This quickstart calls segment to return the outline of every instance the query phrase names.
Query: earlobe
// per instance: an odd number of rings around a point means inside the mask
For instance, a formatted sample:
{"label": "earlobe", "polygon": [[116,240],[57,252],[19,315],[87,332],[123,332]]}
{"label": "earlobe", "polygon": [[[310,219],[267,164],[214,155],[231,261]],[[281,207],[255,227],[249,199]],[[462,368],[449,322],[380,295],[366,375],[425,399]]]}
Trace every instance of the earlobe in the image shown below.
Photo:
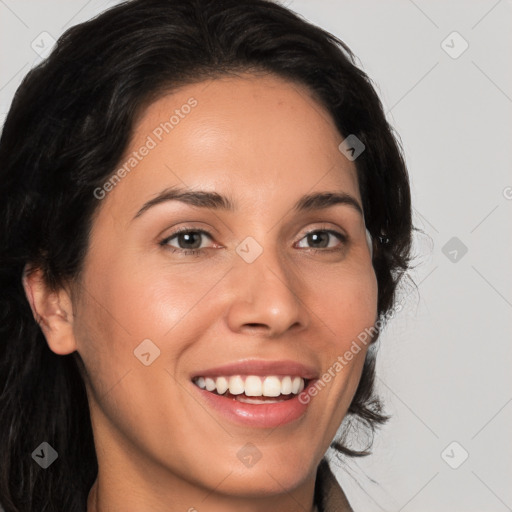
{"label": "earlobe", "polygon": [[34,318],[41,328],[51,350],[57,354],[65,355],[73,352],[77,349],[73,331],[73,315],[71,299],[66,289],[52,290],[45,281],[42,269],[35,269],[29,272],[25,265],[22,281],[26,296],[31,308]]}

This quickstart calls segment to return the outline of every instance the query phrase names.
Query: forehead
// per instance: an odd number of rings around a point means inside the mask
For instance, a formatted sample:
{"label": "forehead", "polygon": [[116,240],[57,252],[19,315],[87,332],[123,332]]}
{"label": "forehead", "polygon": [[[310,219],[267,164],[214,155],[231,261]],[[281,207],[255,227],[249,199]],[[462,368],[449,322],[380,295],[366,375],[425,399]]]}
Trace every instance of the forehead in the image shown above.
{"label": "forehead", "polygon": [[177,186],[219,191],[229,190],[232,197],[239,197],[238,207],[266,208],[268,200],[295,201],[297,196],[316,190],[334,189],[344,191],[360,199],[355,165],[340,152],[338,147],[343,138],[338,131],[329,113],[316,101],[306,87],[272,75],[258,76],[248,74],[235,77],[226,77],[184,86],[159,98],[146,108],[134,128],[132,139],[119,166],[126,169],[121,180],[109,194],[109,203],[132,210],[166,187]]}

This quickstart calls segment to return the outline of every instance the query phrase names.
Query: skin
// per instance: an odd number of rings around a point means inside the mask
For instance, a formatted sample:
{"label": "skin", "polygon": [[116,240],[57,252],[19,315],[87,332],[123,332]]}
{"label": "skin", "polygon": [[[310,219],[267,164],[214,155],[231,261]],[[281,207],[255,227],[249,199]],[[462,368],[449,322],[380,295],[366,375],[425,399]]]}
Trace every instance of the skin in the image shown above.
{"label": "skin", "polygon": [[[312,510],[316,470],[346,413],[360,379],[366,346],[311,401],[304,417],[271,430],[237,425],[194,398],[190,373],[251,357],[267,360],[291,359],[314,366],[321,376],[377,318],[377,283],[366,239],[363,216],[349,205],[339,204],[323,210],[298,213],[291,208],[302,195],[317,192],[346,192],[362,204],[355,167],[337,148],[343,139],[330,117],[305,88],[271,75],[241,75],[186,86],[151,103],[138,121],[126,155],[141,148],[156,127],[192,97],[199,103],[102,199],[94,219],[89,248],[80,280],[54,291],[47,288],[38,270],[24,280],[27,295],[52,351],[60,355],[78,351],[87,369],[87,389],[100,472],[89,494],[88,512],[135,511],[261,512],[271,510],[294,512]],[[133,219],[144,203],[172,185],[227,194],[237,206],[237,212],[198,208],[173,200],[154,206]],[[143,339],[150,339],[160,349],[160,356],[146,367],[133,354]],[[247,263],[234,249],[249,235],[264,249],[255,262]],[[247,442],[255,444],[263,456],[253,467],[245,467],[236,454]],[[212,236],[198,235],[192,241],[177,236],[165,247],[158,243],[181,227],[207,230]],[[308,240],[307,231],[331,229],[349,237],[347,243],[324,233],[325,241]],[[168,247],[185,250],[189,244],[204,250],[198,255],[174,254]]]}

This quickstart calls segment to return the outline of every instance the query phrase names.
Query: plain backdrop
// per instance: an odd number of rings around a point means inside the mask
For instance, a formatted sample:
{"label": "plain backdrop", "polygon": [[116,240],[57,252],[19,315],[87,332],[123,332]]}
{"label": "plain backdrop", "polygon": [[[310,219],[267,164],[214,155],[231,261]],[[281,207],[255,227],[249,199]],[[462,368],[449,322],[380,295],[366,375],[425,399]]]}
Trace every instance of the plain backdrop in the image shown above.
{"label": "plain backdrop", "polygon": [[[393,418],[376,436],[372,455],[364,459],[340,460],[330,452],[333,467],[355,510],[382,511],[499,512],[512,509],[512,384],[512,269],[512,122],[512,67],[512,2],[503,0],[430,1],[420,0],[282,0],[283,4],[341,38],[355,52],[363,69],[372,77],[391,123],[401,137],[410,174],[416,226],[422,230],[415,235],[415,268],[410,274],[418,289],[405,282],[400,291],[404,307],[380,337],[377,388]],[[86,0],[48,1],[0,0],[0,124],[4,119],[19,81],[66,29],[89,18],[117,2]]]}

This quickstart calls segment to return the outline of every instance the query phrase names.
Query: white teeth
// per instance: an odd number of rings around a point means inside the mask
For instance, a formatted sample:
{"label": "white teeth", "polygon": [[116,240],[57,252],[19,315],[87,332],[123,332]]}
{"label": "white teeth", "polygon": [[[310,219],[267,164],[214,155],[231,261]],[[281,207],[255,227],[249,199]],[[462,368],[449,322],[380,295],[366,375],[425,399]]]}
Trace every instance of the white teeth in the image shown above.
{"label": "white teeth", "polygon": [[224,377],[218,377],[216,380],[216,388],[218,393],[220,394],[224,394],[227,390],[229,386],[229,384],[228,380]]}
{"label": "white teeth", "polygon": [[262,396],[262,384],[261,379],[257,376],[248,376],[245,380],[244,387],[246,396]]}
{"label": "white teeth", "polygon": [[[210,391],[216,391],[221,395],[228,391],[234,395],[238,395],[245,394],[246,397],[279,397],[280,395],[299,394],[304,388],[305,384],[304,379],[298,376],[267,376],[263,377],[251,375],[247,376],[235,375],[227,377],[223,376],[215,378],[207,377],[199,377],[194,380],[195,384],[202,389]],[[252,401],[251,403],[258,403],[258,401]]]}
{"label": "white teeth", "polygon": [[216,382],[211,378],[207,378],[209,377],[205,378],[205,386],[208,391],[212,391],[216,389]]}
{"label": "white teeth", "polygon": [[233,376],[229,378],[229,392],[234,395],[236,395],[244,393],[244,382],[241,376]]}
{"label": "white teeth", "polygon": [[[294,377],[292,383],[292,392],[293,394],[297,394],[302,390],[304,385],[303,380],[299,377]],[[302,388],[301,390],[301,386],[302,384]]]}
{"label": "white teeth", "polygon": [[[281,382],[278,377],[274,376],[269,376],[264,379],[263,384],[263,395],[269,397],[278,397],[281,393]],[[298,378],[302,381],[301,377],[296,377]]]}
{"label": "white teeth", "polygon": [[292,381],[291,377],[287,376],[282,379],[281,384],[281,393],[285,395],[289,395],[292,391]]}

